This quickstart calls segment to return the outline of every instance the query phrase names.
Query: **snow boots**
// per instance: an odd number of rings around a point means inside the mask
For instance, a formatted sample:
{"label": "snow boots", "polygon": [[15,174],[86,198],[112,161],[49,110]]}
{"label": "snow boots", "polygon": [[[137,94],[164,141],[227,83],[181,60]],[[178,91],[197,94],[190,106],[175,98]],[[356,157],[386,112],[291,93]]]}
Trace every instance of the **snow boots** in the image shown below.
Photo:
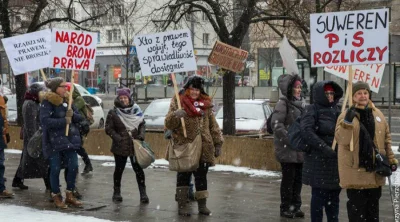
{"label": "snow boots", "polygon": [[211,215],[211,211],[207,208],[206,203],[207,197],[208,199],[209,194],[207,190],[203,190],[205,191],[197,191],[195,194],[195,199],[197,200],[198,204],[198,210],[200,214],[207,215]]}
{"label": "snow boots", "polygon": [[185,187],[178,187],[176,188],[176,192],[178,204],[178,214],[184,216],[190,216],[191,214],[191,210],[189,205],[187,201],[188,201],[188,195],[189,187],[187,186],[183,186]]}

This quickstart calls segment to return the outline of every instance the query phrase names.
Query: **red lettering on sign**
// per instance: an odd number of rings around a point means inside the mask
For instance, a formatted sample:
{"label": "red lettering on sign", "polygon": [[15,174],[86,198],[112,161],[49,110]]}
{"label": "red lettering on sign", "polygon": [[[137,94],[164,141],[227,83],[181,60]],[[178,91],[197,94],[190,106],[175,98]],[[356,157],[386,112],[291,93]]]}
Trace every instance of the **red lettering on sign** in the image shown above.
{"label": "red lettering on sign", "polygon": [[372,84],[370,84],[376,88],[378,88],[380,85],[380,79],[379,79],[376,77],[375,76],[372,80]]}
{"label": "red lettering on sign", "polygon": [[53,67],[54,67],[60,63],[60,59],[58,57],[54,57],[53,60]]}
{"label": "red lettering on sign", "polygon": [[339,42],[339,37],[338,35],[333,33],[328,33],[330,34],[325,35],[325,39],[328,39],[328,44],[329,48],[332,48],[333,44]]}
{"label": "red lettering on sign", "polygon": [[72,32],[71,34],[71,38],[70,43],[76,44],[77,33],[76,32]]}
{"label": "red lettering on sign", "polygon": [[368,61],[375,61],[376,59],[376,57],[374,57],[375,49],[376,48],[368,48],[367,50],[369,53],[368,57]]}
{"label": "red lettering on sign", "polygon": [[314,57],[313,62],[314,60],[314,65],[319,64],[321,64],[321,59],[320,61],[321,57],[321,54],[319,52],[315,52],[317,53],[314,53]]}
{"label": "red lettering on sign", "polygon": [[[360,47],[362,46],[364,42],[364,38],[361,36],[363,33],[363,31],[360,31],[356,32],[353,36],[353,38],[355,41],[352,41],[352,45],[355,47]],[[359,41],[357,42],[356,41],[357,41]]]}
{"label": "red lettering on sign", "polygon": [[379,58],[380,62],[383,58],[383,55],[387,49],[389,47],[385,46],[382,50],[380,47],[376,47],[376,51],[378,52],[379,56]]}

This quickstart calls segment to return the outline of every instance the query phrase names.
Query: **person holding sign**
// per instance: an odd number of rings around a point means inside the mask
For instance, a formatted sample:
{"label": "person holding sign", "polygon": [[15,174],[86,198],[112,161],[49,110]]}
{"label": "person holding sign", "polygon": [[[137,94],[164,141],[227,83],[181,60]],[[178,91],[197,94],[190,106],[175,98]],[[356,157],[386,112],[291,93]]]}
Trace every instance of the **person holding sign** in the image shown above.
{"label": "person holding sign", "polygon": [[144,141],[145,137],[145,123],[143,114],[140,108],[132,99],[128,88],[122,88],[117,91],[118,95],[114,102],[114,109],[112,109],[108,112],[105,128],[106,134],[110,136],[112,140],[112,144],[111,151],[114,155],[115,161],[115,169],[113,177],[114,185],[114,192],[112,198],[113,201],[119,202],[123,201],[121,194],[121,184],[122,176],[127,162],[128,156],[131,162],[132,167],[135,172],[139,190],[140,198],[140,202],[146,204],[150,202],[146,192],[145,177],[144,171],[135,159],[135,155],[133,139]]}
{"label": "person holding sign", "polygon": [[302,179],[303,184],[311,186],[312,191],[311,202],[311,221],[322,222],[324,209],[327,217],[327,221],[338,221],[339,211],[339,197],[341,190],[339,185],[338,164],[337,155],[336,151],[331,148],[333,143],[335,131],[335,124],[340,113],[340,109],[337,105],[343,94],[342,88],[336,83],[332,81],[322,81],[316,83],[313,88],[313,92],[314,103],[306,108],[305,113],[300,120],[301,136],[310,149],[305,154],[304,158],[303,175]]}
{"label": "person holding sign", "polygon": [[[174,144],[181,145],[192,143],[199,134],[201,135],[201,143],[202,149],[201,157],[199,161],[199,167],[193,172],[178,172],[177,179],[177,186],[176,191],[179,210],[179,215],[187,216],[191,216],[190,208],[187,202],[191,174],[195,176],[195,183],[196,189],[195,198],[198,203],[199,214],[210,215],[211,211],[206,207],[206,199],[209,195],[207,188],[207,176],[208,168],[215,165],[215,158],[221,155],[221,149],[223,142],[223,137],[212,110],[212,105],[210,97],[204,92],[204,78],[197,76],[191,76],[179,94],[182,107],[182,109],[178,109],[177,100],[175,96],[171,99],[170,109],[165,119],[165,127],[172,131],[172,139]],[[186,127],[187,137],[184,136],[184,132],[181,121],[183,117]]]}
{"label": "person holding sign", "polygon": [[[338,159],[340,182],[341,187],[347,189],[347,195],[348,199],[347,206],[348,217],[350,222],[355,221],[364,221],[359,218],[365,218],[369,221],[379,221],[379,202],[382,192],[382,188],[385,184],[386,178],[377,172],[377,159],[380,158],[376,154],[375,150],[379,151],[380,155],[387,157],[390,167],[389,172],[397,169],[398,160],[396,160],[391,147],[391,138],[389,126],[383,113],[377,108],[374,105],[370,99],[370,89],[368,84],[360,81],[353,84],[352,93],[353,106],[339,116],[336,127],[336,132],[335,137],[339,146],[338,153]],[[354,150],[350,150],[350,143],[352,139]]]}
{"label": "person holding sign", "polygon": [[[67,208],[67,204],[73,207],[82,207],[82,203],[78,201],[73,195],[78,167],[78,160],[76,151],[81,148],[81,137],[77,124],[83,120],[83,116],[81,116],[75,106],[72,106],[72,109],[68,109],[68,102],[73,102],[67,100],[67,85],[63,78],[57,77],[46,81],[44,85],[52,91],[45,93],[40,109],[40,121],[43,132],[42,141],[42,145],[45,158],[49,158],[50,170],[50,175],[51,193],[55,206],[62,209]],[[60,184],[59,179],[62,161],[68,170],[66,180],[67,185],[65,203],[62,200],[60,189]],[[65,131],[67,123],[69,126],[69,130],[67,137]]]}

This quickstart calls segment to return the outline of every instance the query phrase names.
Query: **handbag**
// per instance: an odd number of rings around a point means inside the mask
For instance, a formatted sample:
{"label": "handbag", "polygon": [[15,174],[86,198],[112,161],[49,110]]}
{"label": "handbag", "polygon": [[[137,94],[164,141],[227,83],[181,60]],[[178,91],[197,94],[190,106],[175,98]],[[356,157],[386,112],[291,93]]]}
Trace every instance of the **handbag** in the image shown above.
{"label": "handbag", "polygon": [[27,149],[29,156],[31,156],[33,158],[37,158],[41,156],[42,152],[42,137],[43,135],[42,128],[39,128],[30,139],[27,145]]}
{"label": "handbag", "polygon": [[[375,145],[373,141],[371,141],[372,146],[374,150],[375,154],[375,173],[381,176],[387,177],[392,175],[392,171],[389,163],[389,159],[387,156],[383,155],[380,154],[379,151]],[[368,131],[362,123],[360,123],[360,127],[368,137],[371,140],[372,137],[370,135]]]}
{"label": "handbag", "polygon": [[202,145],[201,134],[198,134],[192,142],[180,145],[174,143],[172,138],[169,140],[168,147],[168,153],[169,169],[170,171],[185,172],[191,172],[196,170],[199,166],[199,162],[201,157],[202,149]]}
{"label": "handbag", "polygon": [[150,147],[149,144],[144,141],[133,139],[135,156],[136,160],[136,161],[142,169],[144,169],[151,165],[155,160],[155,156],[154,153]]}

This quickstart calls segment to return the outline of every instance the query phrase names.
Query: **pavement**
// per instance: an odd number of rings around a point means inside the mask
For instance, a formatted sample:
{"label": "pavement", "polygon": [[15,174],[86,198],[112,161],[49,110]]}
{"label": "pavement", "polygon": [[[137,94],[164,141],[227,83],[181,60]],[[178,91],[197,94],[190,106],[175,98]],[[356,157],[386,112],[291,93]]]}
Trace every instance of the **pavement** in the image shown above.
{"label": "pavement", "polygon": [[[76,209],[58,210],[48,200],[49,194],[45,191],[44,182],[40,179],[25,180],[25,185],[29,186],[29,190],[11,189],[11,182],[19,163],[20,154],[6,153],[6,171],[5,175],[8,179],[6,186],[15,193],[15,197],[11,199],[0,199],[0,203],[30,207],[42,210],[56,211],[79,215],[88,216],[115,221],[166,221],[253,221],[310,221],[310,206],[311,191],[309,186],[303,186],[302,196],[303,202],[302,210],[306,213],[305,219],[291,219],[281,218],[279,214],[280,194],[280,177],[251,177],[244,174],[225,172],[208,172],[208,189],[210,193],[207,203],[209,209],[213,212],[212,216],[204,216],[198,214],[196,201],[191,203],[193,215],[189,217],[178,216],[177,204],[174,199],[176,176],[176,172],[169,171],[165,166],[161,166],[145,170],[147,191],[150,201],[148,205],[139,204],[139,195],[136,180],[133,170],[127,167],[124,173],[122,181],[122,195],[125,200],[121,203],[113,203],[111,199],[113,186],[112,181],[114,166],[103,166],[104,161],[93,160],[94,171],[87,175],[78,175],[77,186],[83,197],[84,209]],[[394,215],[389,193],[388,186],[384,186],[380,203],[380,221],[394,221]],[[341,190],[340,215],[339,221],[348,221],[347,217],[346,204],[347,199],[345,190]],[[61,178],[62,190],[66,189],[64,180]],[[84,165],[79,158],[81,171]],[[10,222],[13,216],[10,215]]]}

